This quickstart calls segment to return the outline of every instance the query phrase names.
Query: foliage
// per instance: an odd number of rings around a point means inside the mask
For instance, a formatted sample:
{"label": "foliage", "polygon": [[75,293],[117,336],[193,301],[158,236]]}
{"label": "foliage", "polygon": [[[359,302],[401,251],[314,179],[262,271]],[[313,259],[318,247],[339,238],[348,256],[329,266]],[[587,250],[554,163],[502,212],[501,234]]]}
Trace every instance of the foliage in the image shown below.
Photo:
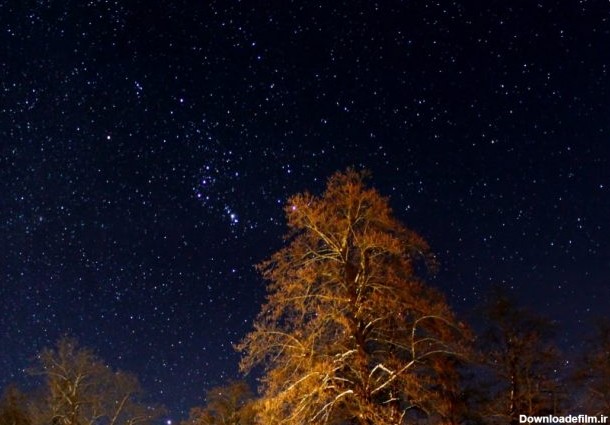
{"label": "foliage", "polygon": [[349,170],[330,177],[325,193],[317,197],[306,192],[292,197],[285,208],[289,229],[286,246],[257,268],[268,281],[268,298],[254,325],[254,329],[238,347],[243,353],[242,370],[247,371],[258,364],[265,368],[258,419],[263,424],[344,423],[381,425],[403,423],[408,415],[444,418],[452,409],[446,395],[455,390],[452,358],[467,355],[468,335],[464,325],[457,321],[439,292],[424,284],[415,274],[418,264],[430,263],[433,258],[426,241],[393,218],[387,199],[364,186],[364,174]]}

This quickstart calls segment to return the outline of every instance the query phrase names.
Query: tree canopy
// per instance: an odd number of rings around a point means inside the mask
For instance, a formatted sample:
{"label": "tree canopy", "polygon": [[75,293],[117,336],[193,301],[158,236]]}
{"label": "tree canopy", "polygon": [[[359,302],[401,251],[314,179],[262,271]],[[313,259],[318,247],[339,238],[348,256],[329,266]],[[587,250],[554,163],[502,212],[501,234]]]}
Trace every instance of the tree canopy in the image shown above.
{"label": "tree canopy", "polygon": [[242,371],[261,364],[264,369],[262,400],[259,407],[259,421],[266,424],[339,423],[368,424],[399,424],[410,414],[442,417],[450,413],[446,400],[453,387],[450,359],[466,355],[468,351],[468,331],[456,318],[439,292],[424,283],[416,273],[420,265],[433,263],[433,257],[426,240],[394,219],[387,199],[371,188],[365,187],[365,173],[348,170],[331,176],[323,194],[318,197],[307,192],[290,197],[285,209],[289,229],[286,246],[257,267],[269,284],[267,300],[255,322],[254,328],[238,347],[243,352]]}
{"label": "tree canopy", "polygon": [[137,377],[128,373],[113,370],[94,354],[90,349],[79,346],[76,340],[64,337],[57,342],[56,347],[44,349],[38,356],[37,364],[31,368],[30,373],[42,377],[44,381],[39,396],[32,400],[29,409],[33,425],[144,425],[149,423],[160,414],[161,409],[140,402],[141,390]]}

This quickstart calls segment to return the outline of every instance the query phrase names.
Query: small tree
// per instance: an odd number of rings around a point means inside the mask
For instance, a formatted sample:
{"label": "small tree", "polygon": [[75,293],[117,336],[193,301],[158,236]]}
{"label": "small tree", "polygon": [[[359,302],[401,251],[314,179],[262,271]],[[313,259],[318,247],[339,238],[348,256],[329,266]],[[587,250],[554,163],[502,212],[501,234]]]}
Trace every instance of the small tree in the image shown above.
{"label": "small tree", "polygon": [[374,190],[364,187],[364,174],[349,170],[331,176],[323,196],[314,196],[306,192],[292,197],[285,208],[290,230],[287,246],[257,267],[268,283],[268,298],[251,331],[238,347],[243,353],[242,370],[246,371],[257,365],[264,365],[263,392],[258,419],[263,424],[401,424],[409,414],[444,418],[453,406],[446,402],[447,393],[454,390],[451,358],[467,353],[466,329],[456,319],[439,292],[424,284],[416,275],[417,264],[423,264],[432,258],[427,242],[393,218],[388,202]]}
{"label": "small tree", "polygon": [[588,342],[585,347],[585,351],[574,375],[573,380],[575,384],[583,389],[583,406],[586,411],[593,415],[599,415],[601,414],[610,415],[610,321],[602,321],[597,324],[595,334]]}
{"label": "small tree", "polygon": [[13,386],[9,386],[4,392],[2,397],[0,400],[0,425],[31,425],[32,421],[28,412],[27,401],[26,397],[20,390]]}
{"label": "small tree", "polygon": [[190,413],[189,419],[182,423],[184,425],[250,425],[254,424],[255,411],[254,406],[254,396],[248,385],[244,382],[238,381],[225,386],[216,387],[206,392],[206,405],[202,407],[193,408]]}
{"label": "small tree", "polygon": [[55,348],[43,350],[38,357],[38,364],[31,369],[31,373],[44,378],[41,398],[33,403],[32,408],[33,425],[133,425],[150,423],[161,411],[157,408],[148,407],[139,401],[141,391],[139,383],[135,376],[119,371],[115,372],[105,364],[89,349],[79,347],[75,339],[61,338]]}
{"label": "small tree", "polygon": [[484,318],[487,322],[487,328],[481,340],[481,352],[484,363],[487,367],[485,384],[488,398],[484,414],[494,422],[518,424],[520,414],[532,415],[555,414],[560,413],[559,398],[562,392],[559,382],[558,351],[552,341],[552,324],[547,320],[526,309],[518,307],[511,299],[501,292],[495,292],[484,310]]}

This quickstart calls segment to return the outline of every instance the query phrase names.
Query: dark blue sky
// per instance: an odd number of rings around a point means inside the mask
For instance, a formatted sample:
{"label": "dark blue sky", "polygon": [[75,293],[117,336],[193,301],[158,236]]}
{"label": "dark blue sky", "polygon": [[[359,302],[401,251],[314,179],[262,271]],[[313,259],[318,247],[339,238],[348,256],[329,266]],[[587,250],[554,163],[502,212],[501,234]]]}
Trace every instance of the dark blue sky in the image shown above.
{"label": "dark blue sky", "polygon": [[610,7],[606,2],[502,1],[428,2],[364,1],[310,2],[170,1],[164,2],[64,1],[6,1],[0,4],[0,385],[24,379],[23,371],[37,351],[67,332],[94,349],[111,365],[136,372],[154,400],[167,405],[176,419],[201,400],[205,389],[235,375],[238,358],[231,346],[245,334],[264,297],[264,285],[252,267],[281,246],[284,227],[281,207],[288,196],[304,189],[320,192],[328,175],[351,165],[372,170],[371,184],[390,197],[396,216],[430,242],[442,265],[432,284],[444,290],[455,309],[467,318],[493,284],[504,286],[522,302],[559,321],[561,344],[568,352],[579,346],[590,319],[606,314],[610,291],[610,119]]}

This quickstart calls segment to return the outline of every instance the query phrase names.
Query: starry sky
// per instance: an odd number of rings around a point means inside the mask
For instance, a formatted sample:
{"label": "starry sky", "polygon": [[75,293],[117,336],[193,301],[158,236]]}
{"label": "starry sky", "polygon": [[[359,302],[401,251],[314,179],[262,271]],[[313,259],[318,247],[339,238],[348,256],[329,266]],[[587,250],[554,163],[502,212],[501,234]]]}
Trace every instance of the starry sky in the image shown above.
{"label": "starry sky", "polygon": [[329,174],[352,165],[372,171],[371,184],[390,197],[396,217],[428,239],[442,266],[430,283],[445,292],[451,305],[466,318],[494,284],[506,288],[523,303],[555,319],[561,327],[560,341],[568,351],[578,346],[589,320],[606,314],[610,292],[610,4],[600,1],[262,1],[228,1],[9,0],[0,3],[0,385],[25,381],[23,370],[37,352],[64,334],[73,335],[115,367],[136,372],[153,399],[169,407],[169,417],[183,418],[190,407],[201,403],[205,389],[236,376],[238,357],[231,346],[247,333],[264,297],[264,284],[252,267],[280,247],[285,229],[282,207],[288,196],[306,189],[320,193]]}

